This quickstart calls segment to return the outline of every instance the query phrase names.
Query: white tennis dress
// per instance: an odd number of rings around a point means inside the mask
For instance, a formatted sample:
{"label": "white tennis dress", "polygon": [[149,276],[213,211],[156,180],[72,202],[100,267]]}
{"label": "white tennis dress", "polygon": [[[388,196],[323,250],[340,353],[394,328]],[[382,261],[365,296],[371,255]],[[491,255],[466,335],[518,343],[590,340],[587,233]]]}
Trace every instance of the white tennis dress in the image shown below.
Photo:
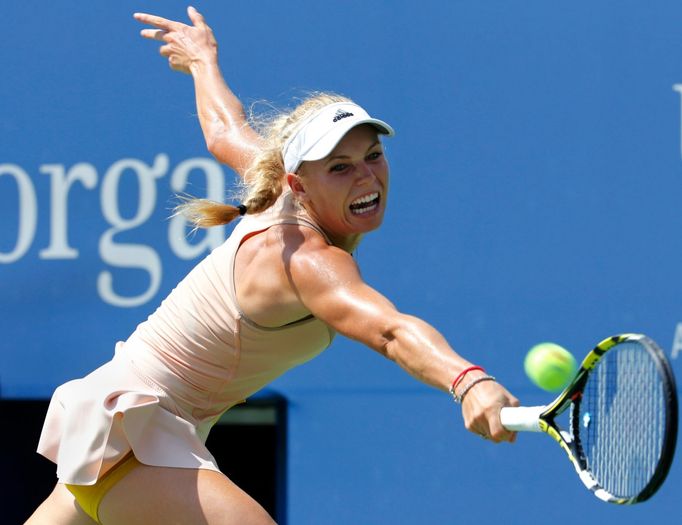
{"label": "white tennis dress", "polygon": [[228,239],[195,267],[178,285],[147,320],[140,324],[128,340],[117,344],[113,359],[83,378],[68,382],[57,388],[51,400],[37,451],[56,463],[60,482],[79,485],[90,485],[131,450],[141,463],[151,465],[219,470],[215,460],[204,445],[210,429],[224,411],[239,403],[289,369],[314,357],[331,343],[335,333],[313,316],[279,328],[261,327],[244,316],[236,301],[234,278],[235,255],[243,240],[278,224],[295,224],[312,228],[325,235],[303,210],[297,207],[290,192],[285,192],[273,207],[261,214],[244,216]]}

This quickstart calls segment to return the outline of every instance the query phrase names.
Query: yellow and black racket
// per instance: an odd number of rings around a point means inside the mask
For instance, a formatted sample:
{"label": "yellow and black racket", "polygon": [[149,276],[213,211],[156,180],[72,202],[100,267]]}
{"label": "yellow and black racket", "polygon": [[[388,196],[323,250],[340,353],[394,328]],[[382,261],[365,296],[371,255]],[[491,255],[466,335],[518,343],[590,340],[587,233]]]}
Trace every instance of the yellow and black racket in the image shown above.
{"label": "yellow and black racket", "polygon": [[[672,463],[677,439],[678,411],[676,387],[672,370],[663,352],[653,340],[641,334],[624,334],[608,338],[597,345],[583,360],[581,366],[571,384],[550,405],[535,407],[503,408],[500,415],[502,424],[509,430],[545,432],[557,441],[568,455],[583,483],[601,500],[618,504],[631,504],[645,501],[655,493],[664,481]],[[555,418],[569,409],[567,430],[560,428]]]}

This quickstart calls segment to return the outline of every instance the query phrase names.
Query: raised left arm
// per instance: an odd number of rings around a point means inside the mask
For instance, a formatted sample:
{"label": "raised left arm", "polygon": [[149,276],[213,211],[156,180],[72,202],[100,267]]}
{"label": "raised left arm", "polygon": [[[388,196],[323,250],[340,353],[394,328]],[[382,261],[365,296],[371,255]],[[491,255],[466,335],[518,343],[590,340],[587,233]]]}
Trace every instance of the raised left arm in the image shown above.
{"label": "raised left arm", "polygon": [[160,54],[167,58],[172,69],[193,75],[197,109],[200,123],[208,149],[218,161],[225,163],[237,172],[242,177],[261,147],[261,137],[249,126],[242,104],[226,83],[218,63],[217,43],[212,31],[203,18],[193,7],[188,7],[188,13],[193,25],[186,24],[145,13],[134,13],[135,20],[153,26],[157,29],[142,29],[141,36],[165,43],[160,49]]}

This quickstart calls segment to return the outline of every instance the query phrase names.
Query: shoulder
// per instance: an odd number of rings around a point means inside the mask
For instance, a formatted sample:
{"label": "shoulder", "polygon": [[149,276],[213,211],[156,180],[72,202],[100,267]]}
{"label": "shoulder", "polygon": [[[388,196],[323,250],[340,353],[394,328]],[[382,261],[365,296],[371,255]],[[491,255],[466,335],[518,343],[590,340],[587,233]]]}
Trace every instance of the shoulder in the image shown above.
{"label": "shoulder", "polygon": [[312,228],[299,225],[279,225],[273,233],[280,236],[283,263],[292,285],[298,289],[306,289],[333,286],[343,282],[359,279],[359,270],[355,261],[351,254],[335,246],[329,244],[321,234]]}
{"label": "shoulder", "polygon": [[281,224],[271,228],[272,232],[280,241],[285,249],[284,253],[289,253],[292,257],[303,260],[307,258],[312,257],[339,259],[353,261],[352,255],[345,251],[337,247],[330,244],[323,234],[316,229],[304,224]]}

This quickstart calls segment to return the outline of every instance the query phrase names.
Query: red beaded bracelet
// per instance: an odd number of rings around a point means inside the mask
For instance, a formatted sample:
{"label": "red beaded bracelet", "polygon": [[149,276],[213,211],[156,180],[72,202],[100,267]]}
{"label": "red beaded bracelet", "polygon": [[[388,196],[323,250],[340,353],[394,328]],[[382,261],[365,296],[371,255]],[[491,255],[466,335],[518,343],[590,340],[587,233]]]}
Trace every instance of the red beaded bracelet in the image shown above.
{"label": "red beaded bracelet", "polygon": [[467,373],[478,370],[486,373],[482,367],[478,366],[470,366],[472,367],[465,368],[455,379],[452,383],[451,387],[449,391],[451,395],[455,396],[455,389]]}

